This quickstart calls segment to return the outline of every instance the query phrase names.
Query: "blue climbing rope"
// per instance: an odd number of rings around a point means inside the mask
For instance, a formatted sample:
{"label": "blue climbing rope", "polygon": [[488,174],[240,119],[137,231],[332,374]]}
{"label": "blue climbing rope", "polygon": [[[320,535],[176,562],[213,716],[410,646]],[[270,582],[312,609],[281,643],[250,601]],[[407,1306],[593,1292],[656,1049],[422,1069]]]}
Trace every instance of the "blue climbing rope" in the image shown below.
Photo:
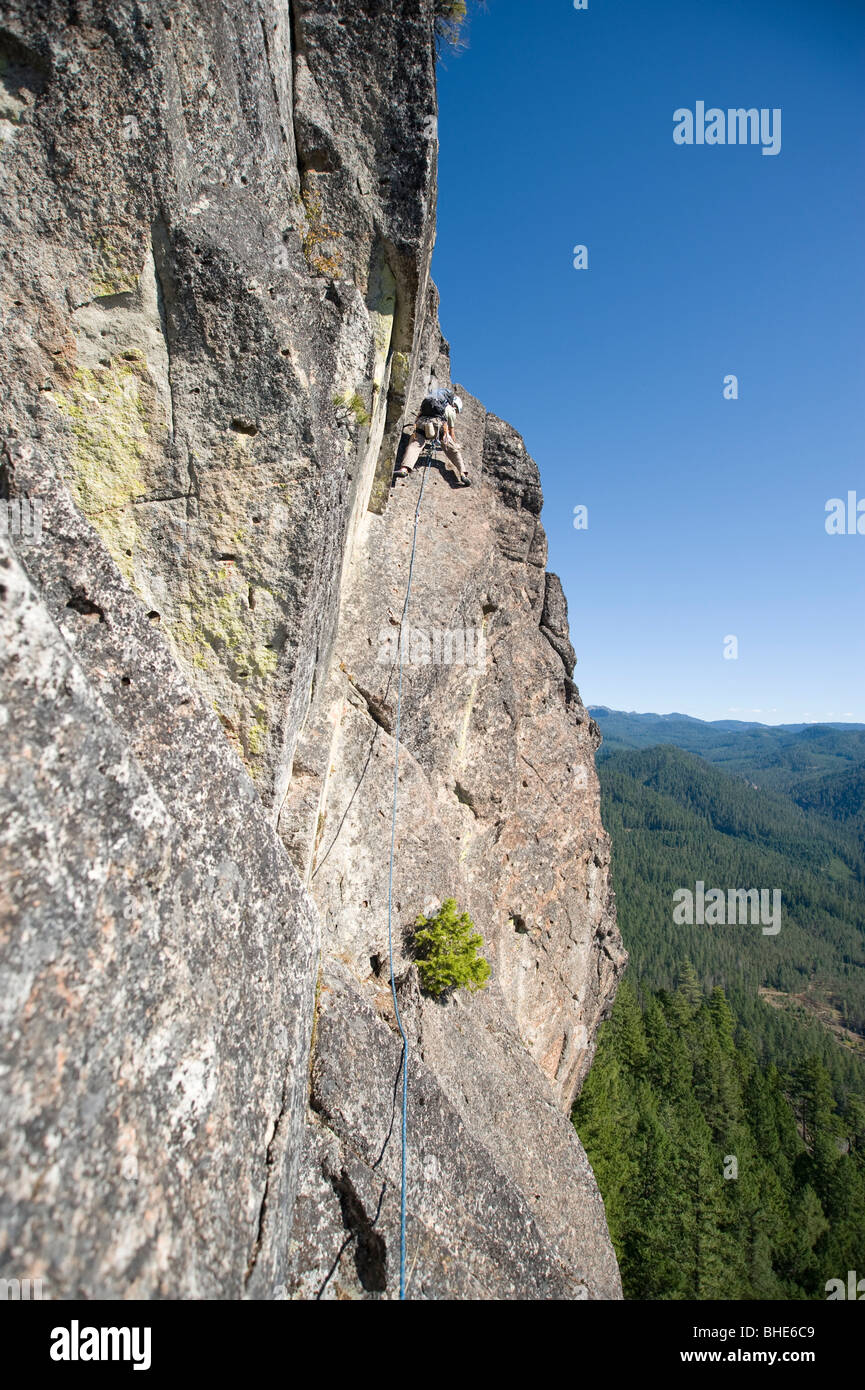
{"label": "blue climbing rope", "polygon": [[397,814],[403,660],[403,630],[409,607],[419,519],[426,479],[432,459],[432,450],[428,445],[425,449],[427,460],[422,475],[422,480],[414,517],[414,527],[406,596],[400,621],[399,638],[399,667],[395,732],[394,786],[388,886],[388,943],[391,987],[396,1020],[402,1040],[401,1192],[400,1205],[400,1256],[399,1299],[405,1300],[406,1232],[407,1155],[407,1082],[408,1042],[399,1011],[394,973],[392,918],[393,876]]}

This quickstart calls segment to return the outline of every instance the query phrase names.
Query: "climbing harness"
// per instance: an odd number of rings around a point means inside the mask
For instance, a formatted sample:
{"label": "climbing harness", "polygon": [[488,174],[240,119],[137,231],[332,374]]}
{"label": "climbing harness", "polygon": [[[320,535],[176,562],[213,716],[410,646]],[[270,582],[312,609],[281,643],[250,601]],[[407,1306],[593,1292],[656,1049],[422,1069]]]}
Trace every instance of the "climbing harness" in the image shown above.
{"label": "climbing harness", "polygon": [[400,1254],[399,1299],[405,1299],[407,1160],[407,1088],[408,1042],[400,1014],[395,983],[392,926],[393,877],[397,813],[403,665],[403,631],[409,608],[419,520],[426,479],[438,442],[437,438],[427,439],[417,463],[426,458],[415,514],[410,563],[405,600],[400,621],[399,640],[399,666],[396,715],[393,804],[388,883],[388,904],[387,909],[390,980],[396,1020],[402,1041],[401,1187],[400,1204]]}

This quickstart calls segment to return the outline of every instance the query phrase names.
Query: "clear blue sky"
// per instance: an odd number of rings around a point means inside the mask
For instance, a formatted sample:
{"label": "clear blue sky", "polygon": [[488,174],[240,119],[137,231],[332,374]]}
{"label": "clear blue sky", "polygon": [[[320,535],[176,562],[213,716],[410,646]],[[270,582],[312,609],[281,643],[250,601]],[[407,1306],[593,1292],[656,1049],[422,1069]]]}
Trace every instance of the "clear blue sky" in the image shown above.
{"label": "clear blue sky", "polygon": [[[777,722],[865,719],[865,535],[827,536],[825,502],[854,490],[865,499],[863,360],[865,356],[865,3],[849,0],[589,0],[588,11],[575,11],[571,0],[490,0],[486,10],[474,9],[467,52],[446,58],[440,70],[440,201],[434,268],[456,379],[521,431],[541,470],[551,559],[568,597],[583,700],[619,708]],[[782,108],[782,151],[765,157],[758,146],[677,146],[673,141],[673,111],[708,106]],[[574,270],[572,247],[588,245],[589,270]],[[739,400],[722,398],[727,373],[739,377]],[[573,508],[588,506],[589,530],[573,529]],[[724,660],[723,639],[738,637],[739,660]]]}

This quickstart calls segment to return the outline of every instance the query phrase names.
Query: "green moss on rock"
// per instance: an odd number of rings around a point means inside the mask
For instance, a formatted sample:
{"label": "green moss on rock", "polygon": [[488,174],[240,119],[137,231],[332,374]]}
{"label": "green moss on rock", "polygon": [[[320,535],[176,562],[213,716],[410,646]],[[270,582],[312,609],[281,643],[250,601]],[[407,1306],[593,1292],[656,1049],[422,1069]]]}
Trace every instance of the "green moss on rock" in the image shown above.
{"label": "green moss on rock", "polygon": [[131,582],[138,532],[133,502],[147,491],[141,464],[149,446],[147,412],[140,390],[147,366],[140,354],[129,354],[105,367],[76,369],[70,390],[52,393],[52,399],[70,423],[75,443],[65,462],[64,471],[77,504],[99,532],[123,575]]}
{"label": "green moss on rock", "polygon": [[266,716],[267,712],[264,706],[260,705],[257,707],[255,720],[248,728],[246,738],[247,746],[251,755],[257,757],[261,755],[266,737],[268,725]]}
{"label": "green moss on rock", "polygon": [[97,244],[97,266],[91,278],[90,287],[93,298],[101,298],[134,291],[138,285],[140,268],[135,265],[130,255],[117,248],[108,238],[102,237]]}
{"label": "green moss on rock", "polygon": [[254,610],[249,607],[249,582],[232,567],[221,566],[196,577],[195,591],[181,606],[181,616],[171,624],[171,631],[195,665],[209,669],[215,660],[227,667],[230,675],[237,679],[268,679],[276,670],[279,658],[277,650],[266,640],[276,629],[278,613],[275,602],[267,589],[255,587],[256,605]]}

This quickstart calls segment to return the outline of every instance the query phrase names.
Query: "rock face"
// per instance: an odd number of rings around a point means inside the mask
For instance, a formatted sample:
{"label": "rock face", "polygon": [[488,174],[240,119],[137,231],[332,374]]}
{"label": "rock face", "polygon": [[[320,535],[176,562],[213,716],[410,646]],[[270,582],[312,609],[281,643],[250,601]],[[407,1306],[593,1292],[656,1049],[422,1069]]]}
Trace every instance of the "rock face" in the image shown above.
{"label": "rock face", "polygon": [[[42,543],[0,551],[4,760],[0,852],[4,869],[2,889],[3,1267],[31,1269],[53,1295],[240,1297],[250,1267],[284,1237],[276,1211],[293,1197],[302,1127],[319,936],[316,915],[287,863],[252,784],[210,710],[190,688],[97,537],[66,495],[55,488]],[[17,457],[19,476],[35,461]]]}
{"label": "rock face", "polygon": [[[390,488],[401,433],[432,377],[451,380],[429,269],[435,222],[435,0],[260,0],[220,9],[188,2],[63,5],[0,3],[0,199],[4,497],[42,508],[42,532],[0,538],[3,763],[0,965],[4,978],[1,1274],[42,1278],[52,1297],[395,1297],[398,1265],[400,1044],[390,995],[386,915],[400,629],[419,492],[424,486],[404,650],[394,895],[395,977],[409,1043],[408,1297],[616,1298],[621,1290],[595,1181],[568,1115],[623,967],[593,760],[599,734],[579,700],[562,585],[547,573],[539,475],[519,436],[469,396],[459,432],[474,484],[459,490],[436,463]],[[482,930],[493,975],[489,990],[435,1001],[421,993],[409,946],[415,916],[453,896]]]}

